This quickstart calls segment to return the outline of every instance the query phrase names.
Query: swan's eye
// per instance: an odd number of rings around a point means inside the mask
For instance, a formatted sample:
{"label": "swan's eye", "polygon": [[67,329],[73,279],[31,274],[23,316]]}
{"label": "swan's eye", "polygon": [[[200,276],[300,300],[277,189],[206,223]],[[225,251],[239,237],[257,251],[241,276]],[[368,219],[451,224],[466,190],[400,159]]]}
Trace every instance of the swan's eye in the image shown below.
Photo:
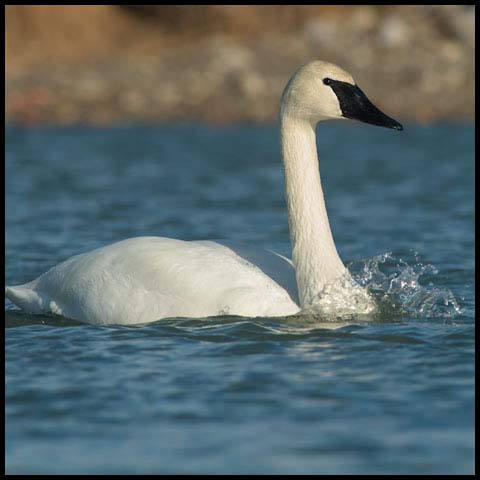
{"label": "swan's eye", "polygon": [[325,78],[324,80],[323,78],[323,83],[326,85],[332,85],[332,80],[329,78]]}

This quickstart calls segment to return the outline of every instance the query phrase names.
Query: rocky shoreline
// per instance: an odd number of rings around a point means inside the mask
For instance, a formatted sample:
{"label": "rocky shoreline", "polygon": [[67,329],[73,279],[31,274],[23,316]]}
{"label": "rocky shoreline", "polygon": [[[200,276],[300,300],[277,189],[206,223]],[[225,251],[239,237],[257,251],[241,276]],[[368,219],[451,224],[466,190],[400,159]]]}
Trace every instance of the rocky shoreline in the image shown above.
{"label": "rocky shoreline", "polygon": [[292,31],[270,31],[247,38],[229,33],[200,34],[188,39],[158,30],[148,32],[147,20],[135,18],[135,26],[142,25],[143,38],[140,34],[138,45],[116,50],[112,47],[102,55],[85,55],[87,59],[72,61],[38,54],[22,60],[22,49],[12,45],[19,27],[7,10],[6,119],[10,122],[25,124],[68,124],[81,123],[108,124],[114,122],[191,120],[211,122],[271,121],[276,118],[280,94],[291,73],[299,64],[317,58],[334,62],[350,71],[363,89],[379,106],[400,119],[424,122],[444,120],[471,120],[474,116],[474,94],[475,8],[467,6],[409,7],[382,9],[366,7],[352,7],[341,15],[318,15],[304,21]]}

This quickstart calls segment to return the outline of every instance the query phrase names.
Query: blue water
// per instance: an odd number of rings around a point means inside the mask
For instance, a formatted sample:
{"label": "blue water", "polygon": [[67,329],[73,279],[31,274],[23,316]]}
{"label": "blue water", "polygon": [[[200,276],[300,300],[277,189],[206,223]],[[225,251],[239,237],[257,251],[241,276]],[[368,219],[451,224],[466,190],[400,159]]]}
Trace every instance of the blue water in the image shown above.
{"label": "blue water", "polygon": [[[318,127],[322,179],[333,231],[340,254],[355,275],[385,305],[381,314],[366,321],[356,319],[336,324],[305,317],[278,319],[222,317],[201,320],[174,319],[137,327],[84,325],[61,317],[25,315],[6,302],[6,472],[12,473],[168,473],[435,474],[474,473],[474,129],[472,125],[407,126],[402,133],[344,122]],[[277,127],[245,125],[218,128],[195,125],[159,125],[109,128],[6,128],[6,283],[16,284],[28,281],[69,256],[132,236],[157,235],[186,239],[229,238],[290,254]]]}

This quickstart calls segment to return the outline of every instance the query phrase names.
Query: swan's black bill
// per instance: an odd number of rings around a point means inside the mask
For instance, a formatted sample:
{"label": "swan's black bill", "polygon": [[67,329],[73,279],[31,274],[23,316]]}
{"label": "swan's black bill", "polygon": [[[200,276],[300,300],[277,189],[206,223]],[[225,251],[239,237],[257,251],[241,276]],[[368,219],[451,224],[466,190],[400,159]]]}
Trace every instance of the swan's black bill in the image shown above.
{"label": "swan's black bill", "polygon": [[373,105],[361,89],[356,85],[345,82],[329,79],[325,79],[324,83],[332,88],[338,99],[343,116],[346,118],[352,119],[375,125],[398,130],[403,130],[403,126],[398,122],[385,114]]}

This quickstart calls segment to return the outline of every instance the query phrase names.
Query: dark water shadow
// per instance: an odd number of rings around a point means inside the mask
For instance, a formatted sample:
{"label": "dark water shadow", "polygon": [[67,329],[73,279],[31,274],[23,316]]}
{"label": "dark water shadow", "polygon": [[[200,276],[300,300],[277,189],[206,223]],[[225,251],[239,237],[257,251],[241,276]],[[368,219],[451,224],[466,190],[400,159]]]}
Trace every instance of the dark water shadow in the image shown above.
{"label": "dark water shadow", "polygon": [[87,324],[75,320],[60,316],[45,314],[37,314],[35,315],[23,312],[19,310],[5,310],[5,328],[11,328],[34,325],[43,325],[63,327],[78,326],[82,326]]}

